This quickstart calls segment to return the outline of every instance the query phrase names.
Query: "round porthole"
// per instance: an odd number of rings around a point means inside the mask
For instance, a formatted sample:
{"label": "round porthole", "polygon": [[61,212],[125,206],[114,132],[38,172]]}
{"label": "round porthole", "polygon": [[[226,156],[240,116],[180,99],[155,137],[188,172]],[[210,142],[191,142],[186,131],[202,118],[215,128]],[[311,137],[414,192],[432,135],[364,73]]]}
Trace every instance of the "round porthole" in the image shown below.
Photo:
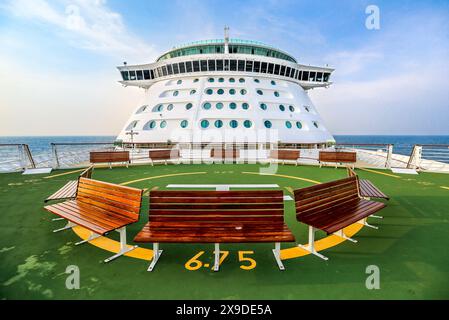
{"label": "round porthole", "polygon": [[247,110],[249,109],[249,104],[247,103],[243,103],[242,105],[242,109]]}
{"label": "round porthole", "polygon": [[275,91],[274,94],[275,97],[279,97],[280,96],[279,92]]}
{"label": "round porthole", "polygon": [[271,85],[276,85],[276,83],[273,79],[271,82]]}
{"label": "round porthole", "polygon": [[234,78],[230,78],[229,81],[230,83],[234,83],[235,81],[235,79]]}
{"label": "round porthole", "polygon": [[174,107],[173,104],[169,104],[167,107],[168,112],[169,111],[173,110]]}
{"label": "round porthole", "polygon": [[180,124],[181,128],[186,128],[188,125],[188,121],[186,120],[182,120]]}
{"label": "round porthole", "polygon": [[313,124],[316,128],[320,128],[319,127],[318,123],[314,121]]}
{"label": "round porthole", "polygon": [[245,120],[243,123],[244,127],[246,128],[250,128],[252,126],[252,122],[249,120]]}
{"label": "round porthole", "polygon": [[285,124],[285,126],[289,129],[293,128],[292,127],[292,125],[290,121],[286,121]]}
{"label": "round porthole", "polygon": [[165,120],[161,122],[160,125],[161,128],[165,128],[167,124],[167,123]]}
{"label": "round porthole", "polygon": [[296,123],[296,127],[299,129],[302,129],[302,125],[301,122],[297,121]]}
{"label": "round porthole", "polygon": [[222,104],[224,103],[218,102],[220,103],[216,103],[216,108],[218,109],[222,109],[224,105]]}
{"label": "round porthole", "polygon": [[235,89],[230,89],[229,92],[229,94],[234,95],[235,95],[236,91],[235,93]]}
{"label": "round porthole", "polygon": [[206,92],[206,94],[211,95],[213,94],[213,90],[211,89],[207,89]]}
{"label": "round porthole", "polygon": [[291,105],[290,104],[289,109],[292,113],[293,112],[295,111],[295,108]]}
{"label": "round porthole", "polygon": [[241,95],[246,95],[247,91],[245,89],[241,89],[240,91]]}
{"label": "round porthole", "polygon": [[185,108],[187,109],[185,110],[190,110],[193,106],[193,104],[192,103],[188,103],[189,104],[186,104]]}
{"label": "round porthole", "polygon": [[223,124],[222,120],[216,120],[214,123],[214,124],[216,128],[220,128],[224,125]]}
{"label": "round porthole", "polygon": [[224,94],[224,90],[222,89],[220,89],[216,92],[220,95]]}
{"label": "round porthole", "polygon": [[237,128],[238,126],[238,122],[235,120],[231,120],[230,123],[229,122],[231,128]]}
{"label": "round porthole", "polygon": [[214,82],[214,78],[210,78],[209,77],[208,82],[213,83]]}
{"label": "round porthole", "polygon": [[204,130],[205,129],[209,127],[209,121],[207,120],[202,120],[201,122],[201,126]]}
{"label": "round porthole", "polygon": [[260,80],[256,78],[255,80],[254,78],[254,82],[259,83],[260,83]]}
{"label": "round porthole", "polygon": [[173,96],[178,96],[179,92],[178,91],[174,91],[173,94]]}
{"label": "round porthole", "polygon": [[259,89],[258,91],[257,89],[257,94],[262,95],[263,95],[263,91]]}
{"label": "round porthole", "polygon": [[220,83],[224,82],[224,78],[220,78],[219,77],[218,82],[222,82]]}
{"label": "round porthole", "polygon": [[239,81],[240,83],[244,83],[245,81],[245,79],[244,78],[240,78]]}
{"label": "round porthole", "polygon": [[211,109],[211,104],[208,102],[207,102],[203,104],[203,109],[207,110]]}
{"label": "round porthole", "polygon": [[267,110],[267,105],[265,103],[262,103],[258,106],[260,106],[260,109],[265,110],[263,111]]}
{"label": "round porthole", "polygon": [[237,108],[237,104],[233,102],[232,101],[229,105],[229,108],[233,110],[235,110]]}
{"label": "round porthole", "polygon": [[190,91],[190,95],[194,95],[196,92],[196,90],[194,89]]}
{"label": "round porthole", "polygon": [[283,105],[279,105],[280,112],[281,111],[285,111],[285,106]]}
{"label": "round porthole", "polygon": [[267,128],[271,128],[272,126],[272,125],[271,121],[267,120],[265,121],[264,122],[264,126]]}

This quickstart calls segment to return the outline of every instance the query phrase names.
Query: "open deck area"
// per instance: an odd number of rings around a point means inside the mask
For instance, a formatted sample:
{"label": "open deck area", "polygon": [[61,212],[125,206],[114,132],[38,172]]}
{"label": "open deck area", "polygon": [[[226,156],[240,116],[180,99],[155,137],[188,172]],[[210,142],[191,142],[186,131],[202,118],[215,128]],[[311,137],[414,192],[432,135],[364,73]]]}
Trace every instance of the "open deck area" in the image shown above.
{"label": "open deck area", "polygon": [[[73,245],[89,235],[81,226],[54,234],[52,230],[65,226],[65,221],[51,221],[56,217],[43,209],[45,199],[69,181],[76,179],[82,170],[54,170],[51,174],[29,175],[10,173],[0,175],[0,299],[449,299],[449,293],[449,208],[449,178],[448,174],[424,173],[417,175],[396,174],[388,170],[356,168],[356,173],[363,179],[368,179],[391,198],[381,213],[383,219],[370,218],[369,223],[378,226],[378,230],[353,224],[344,231],[359,243],[352,243],[334,235],[328,236],[323,232],[317,232],[317,250],[329,257],[326,262],[299,248],[296,244],[307,244],[308,230],[306,225],[296,220],[294,202],[286,197],[284,217],[297,242],[282,244],[281,258],[286,270],[280,273],[271,252],[272,244],[222,244],[220,249],[228,252],[217,273],[213,271],[213,244],[161,244],[164,254],[153,272],[146,272],[151,256],[151,244],[138,244],[139,248],[112,262],[104,263],[105,258],[118,250],[119,235],[111,232],[107,238],[101,237],[81,246]],[[347,177],[346,168],[280,165],[275,174],[261,174],[259,164],[181,164],[177,165],[138,165],[128,167],[94,168],[93,179],[144,189],[143,201],[139,221],[128,226],[128,244],[135,245],[133,239],[148,221],[148,191],[153,190],[169,190],[168,186],[189,184],[210,185],[250,184],[267,185],[269,190],[281,190],[293,199],[293,190]],[[364,284],[368,276],[366,270],[372,264],[380,269],[380,289],[368,290]],[[66,289],[67,266],[77,266],[80,271],[80,290]],[[254,263],[241,257],[253,259]]]}

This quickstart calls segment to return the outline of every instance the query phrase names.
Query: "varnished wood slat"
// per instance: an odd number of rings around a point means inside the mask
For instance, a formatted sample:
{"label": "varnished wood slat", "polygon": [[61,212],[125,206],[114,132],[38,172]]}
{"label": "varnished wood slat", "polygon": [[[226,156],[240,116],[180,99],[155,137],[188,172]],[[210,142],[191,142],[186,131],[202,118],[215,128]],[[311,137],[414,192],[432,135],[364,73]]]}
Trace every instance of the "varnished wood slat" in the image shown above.
{"label": "varnished wood slat", "polygon": [[177,159],[180,157],[180,153],[179,150],[175,149],[171,150],[150,150],[149,153],[149,158],[153,160],[164,160]]}
{"label": "varnished wood slat", "polygon": [[77,180],[73,180],[68,182],[61,188],[44,200],[44,202],[46,202],[54,200],[63,200],[68,199],[75,198],[78,182]]}
{"label": "varnished wood slat", "polygon": [[337,152],[331,151],[320,151],[319,154],[319,161],[322,162],[328,162],[355,163],[357,160],[356,152],[351,152],[335,151]]}
{"label": "varnished wood slat", "polygon": [[159,209],[183,211],[195,210],[216,211],[230,212],[231,209],[238,211],[244,211],[248,210],[249,214],[253,211],[261,212],[265,214],[271,214],[273,209],[283,209],[283,203],[265,203],[261,204],[247,203],[242,204],[240,203],[212,203],[208,204],[186,203],[150,203],[150,210],[153,211]]}
{"label": "varnished wood slat", "polygon": [[117,162],[129,162],[130,160],[129,151],[102,151],[98,152],[90,152],[90,162],[93,163]]}
{"label": "varnished wood slat", "polygon": [[298,150],[271,150],[270,153],[270,158],[274,159],[285,160],[297,160],[300,156],[300,151]]}
{"label": "varnished wood slat", "polygon": [[212,227],[204,228],[198,228],[192,227],[173,229],[172,231],[159,229],[153,226],[153,222],[149,222],[145,226],[134,239],[135,242],[168,242],[177,243],[181,242],[190,243],[224,243],[257,242],[294,242],[295,240],[293,235],[285,224],[278,228],[266,229],[261,231],[249,233],[245,225],[240,225],[241,229],[237,229],[233,227],[227,227],[216,229]]}
{"label": "varnished wood slat", "polygon": [[255,191],[251,190],[239,191],[200,191],[178,190],[156,190],[150,192],[150,197],[158,197],[169,198],[173,197],[196,198],[207,198],[205,197],[218,198],[222,197],[225,198],[260,198],[269,197],[282,198],[283,194],[282,190],[265,190]]}

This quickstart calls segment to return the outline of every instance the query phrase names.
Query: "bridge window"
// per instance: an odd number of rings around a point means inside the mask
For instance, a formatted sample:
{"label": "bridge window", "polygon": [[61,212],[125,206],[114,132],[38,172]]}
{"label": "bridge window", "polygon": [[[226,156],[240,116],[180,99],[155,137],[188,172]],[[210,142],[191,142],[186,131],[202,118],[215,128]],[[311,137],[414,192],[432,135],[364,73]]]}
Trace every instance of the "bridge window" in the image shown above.
{"label": "bridge window", "polygon": [[207,60],[201,60],[200,62],[201,70],[202,72],[207,71],[208,71],[207,64]]}
{"label": "bridge window", "polygon": [[255,61],[254,64],[253,68],[254,72],[260,72],[260,61]]}
{"label": "bridge window", "polygon": [[191,73],[193,69],[192,67],[192,63],[191,61],[187,61],[186,63],[185,61],[186,67],[186,72],[190,73],[190,71]]}
{"label": "bridge window", "polygon": [[185,73],[185,66],[184,62],[180,63],[179,62],[179,67],[180,73]]}
{"label": "bridge window", "polygon": [[146,80],[150,80],[151,79],[149,70],[143,70],[144,79]]}
{"label": "bridge window", "polygon": [[246,61],[246,72],[252,72],[253,65],[253,61]]}
{"label": "bridge window", "polygon": [[302,74],[302,79],[300,80],[304,81],[308,81],[309,79],[309,71],[303,71]]}
{"label": "bridge window", "polygon": [[137,72],[136,70],[137,80],[143,80],[143,74],[142,70],[138,70]]}
{"label": "bridge window", "polygon": [[237,60],[230,60],[230,71],[236,71],[237,69]]}
{"label": "bridge window", "polygon": [[200,62],[198,61],[193,61],[193,68],[194,72],[199,72],[200,70]]}
{"label": "bridge window", "polygon": [[200,80],[197,78],[193,80],[193,83],[196,83]]}
{"label": "bridge window", "polygon": [[175,74],[178,74],[179,73],[179,69],[178,64],[174,64],[172,65],[173,69],[173,73]]}
{"label": "bridge window", "polygon": [[136,75],[135,71],[129,71],[129,76],[130,80],[136,80]]}
{"label": "bridge window", "polygon": [[208,60],[208,63],[209,71],[215,71],[216,69],[215,64],[215,60]]}
{"label": "bridge window", "polygon": [[261,68],[260,72],[262,73],[266,73],[267,71],[267,64],[266,62],[262,62],[261,64]]}
{"label": "bridge window", "polygon": [[270,63],[268,65],[267,73],[269,74],[273,74],[274,68],[274,64]]}
{"label": "bridge window", "polygon": [[127,71],[121,71],[122,78],[124,81],[128,81],[129,79],[129,72]]}
{"label": "bridge window", "polygon": [[223,60],[217,60],[216,63],[216,67],[217,71],[223,71]]}
{"label": "bridge window", "polygon": [[245,61],[241,60],[238,60],[238,71],[245,71]]}

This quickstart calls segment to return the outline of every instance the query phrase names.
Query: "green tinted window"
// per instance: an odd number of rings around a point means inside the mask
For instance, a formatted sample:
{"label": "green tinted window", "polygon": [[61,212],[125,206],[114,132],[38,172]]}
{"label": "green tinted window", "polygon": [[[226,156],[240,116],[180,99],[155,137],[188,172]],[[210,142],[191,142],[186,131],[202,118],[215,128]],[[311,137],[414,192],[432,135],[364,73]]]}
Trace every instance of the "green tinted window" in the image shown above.
{"label": "green tinted window", "polygon": [[214,124],[216,128],[220,128],[224,125],[223,124],[222,120],[216,120],[214,123]]}
{"label": "green tinted window", "polygon": [[182,120],[180,125],[182,128],[186,128],[188,125],[188,121],[186,120]]}
{"label": "green tinted window", "polygon": [[237,128],[238,126],[238,122],[235,120],[231,120],[230,123],[230,127],[233,128]]}
{"label": "green tinted window", "polygon": [[243,124],[245,128],[250,128],[252,126],[252,122],[249,120],[245,120]]}
{"label": "green tinted window", "polygon": [[204,128],[204,129],[209,127],[209,121],[207,120],[202,120],[201,123],[201,127]]}

